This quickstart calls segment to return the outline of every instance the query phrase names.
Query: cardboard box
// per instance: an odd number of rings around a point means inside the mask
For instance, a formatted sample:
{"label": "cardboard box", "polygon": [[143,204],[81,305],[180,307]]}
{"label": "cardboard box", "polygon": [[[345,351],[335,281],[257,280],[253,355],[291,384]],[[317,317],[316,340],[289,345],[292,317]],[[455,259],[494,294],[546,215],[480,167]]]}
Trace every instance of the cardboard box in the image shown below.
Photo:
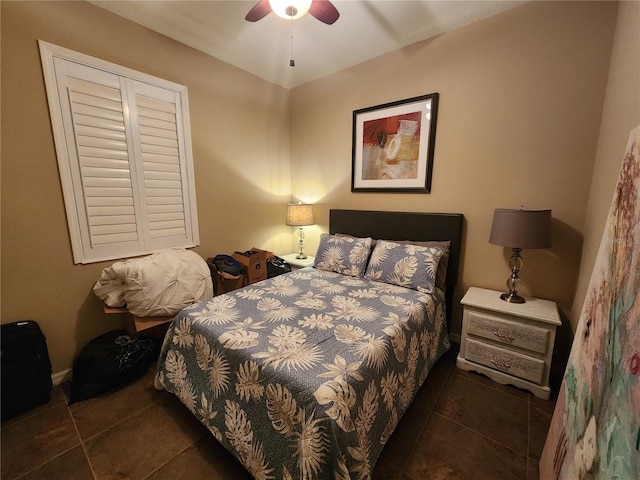
{"label": "cardboard box", "polygon": [[268,252],[254,247],[246,252],[234,252],[232,257],[242,264],[244,266],[245,282],[248,285],[267,279],[267,272],[266,261]]}
{"label": "cardboard box", "polygon": [[149,336],[155,338],[164,337],[168,329],[170,323],[174,318],[174,316],[165,316],[139,317],[131,314],[126,307],[110,307],[105,304],[103,308],[106,314],[126,314],[123,320],[123,326],[127,333],[132,338],[137,338],[140,333],[144,331],[144,336]]}
{"label": "cardboard box", "polygon": [[243,287],[244,275],[239,275],[238,278],[225,278],[219,273],[213,261],[213,258],[208,258],[207,261],[211,274],[215,296]]}

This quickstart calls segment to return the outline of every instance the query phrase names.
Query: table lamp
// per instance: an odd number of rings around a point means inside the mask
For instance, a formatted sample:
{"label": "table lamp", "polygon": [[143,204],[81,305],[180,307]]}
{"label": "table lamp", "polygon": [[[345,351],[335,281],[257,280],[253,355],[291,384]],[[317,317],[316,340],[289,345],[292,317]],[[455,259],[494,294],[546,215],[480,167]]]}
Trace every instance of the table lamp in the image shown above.
{"label": "table lamp", "polygon": [[306,259],[307,257],[304,253],[304,247],[303,243],[304,237],[303,226],[313,225],[315,223],[312,205],[298,203],[300,204],[288,204],[287,211],[286,224],[292,226],[298,226],[299,252],[296,256],[297,259]]}
{"label": "table lamp", "polygon": [[525,299],[517,293],[521,283],[519,276],[519,272],[523,264],[523,260],[520,253],[523,249],[539,249],[551,247],[551,209],[526,209],[495,209],[489,243],[496,245],[512,248],[513,252],[509,264],[512,271],[511,275],[507,281],[508,293],[504,293],[499,297],[504,301],[512,303],[525,303]]}

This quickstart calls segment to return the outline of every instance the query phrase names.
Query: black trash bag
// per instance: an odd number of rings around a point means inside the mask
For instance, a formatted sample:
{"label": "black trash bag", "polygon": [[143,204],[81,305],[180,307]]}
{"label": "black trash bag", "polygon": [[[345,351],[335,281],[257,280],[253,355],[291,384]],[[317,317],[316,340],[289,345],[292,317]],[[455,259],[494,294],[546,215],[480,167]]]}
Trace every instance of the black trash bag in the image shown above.
{"label": "black trash bag", "polygon": [[291,271],[291,265],[282,258],[277,256],[273,256],[268,258],[266,262],[267,268],[267,277],[272,278]]}
{"label": "black trash bag", "polygon": [[229,255],[219,254],[214,257],[213,262],[218,272],[225,272],[234,277],[243,274],[244,268],[242,264]]}
{"label": "black trash bag", "polygon": [[151,362],[155,361],[159,355],[162,339],[144,338],[131,339],[124,330],[113,330],[90,341],[80,352],[73,364],[73,376],[70,387],[69,405],[76,402],[97,396],[115,388],[129,383],[143,376],[147,371]]}

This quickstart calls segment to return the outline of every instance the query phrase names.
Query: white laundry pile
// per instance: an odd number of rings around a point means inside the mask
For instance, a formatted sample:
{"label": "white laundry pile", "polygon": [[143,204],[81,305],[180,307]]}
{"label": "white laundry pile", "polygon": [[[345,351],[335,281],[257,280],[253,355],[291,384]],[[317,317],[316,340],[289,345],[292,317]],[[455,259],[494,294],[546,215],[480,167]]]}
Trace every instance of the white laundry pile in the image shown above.
{"label": "white laundry pile", "polygon": [[126,307],[132,314],[140,317],[157,316],[173,316],[188,305],[213,297],[213,290],[209,267],[205,261],[196,253],[185,249],[165,249],[144,257],[119,261],[104,270],[93,288],[94,293],[109,307]]}

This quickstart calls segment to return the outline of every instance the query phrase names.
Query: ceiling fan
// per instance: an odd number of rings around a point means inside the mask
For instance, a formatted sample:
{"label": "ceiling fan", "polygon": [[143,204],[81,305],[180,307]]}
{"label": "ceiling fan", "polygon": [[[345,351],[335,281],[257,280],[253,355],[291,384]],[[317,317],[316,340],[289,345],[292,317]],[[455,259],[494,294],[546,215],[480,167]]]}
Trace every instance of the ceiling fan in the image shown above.
{"label": "ceiling fan", "polygon": [[339,18],[339,13],[334,5],[328,0],[260,0],[248,13],[245,18],[247,21],[256,22],[264,17],[272,11],[282,18],[289,19],[296,19],[301,17],[308,12],[316,19],[326,24],[331,25]]}

